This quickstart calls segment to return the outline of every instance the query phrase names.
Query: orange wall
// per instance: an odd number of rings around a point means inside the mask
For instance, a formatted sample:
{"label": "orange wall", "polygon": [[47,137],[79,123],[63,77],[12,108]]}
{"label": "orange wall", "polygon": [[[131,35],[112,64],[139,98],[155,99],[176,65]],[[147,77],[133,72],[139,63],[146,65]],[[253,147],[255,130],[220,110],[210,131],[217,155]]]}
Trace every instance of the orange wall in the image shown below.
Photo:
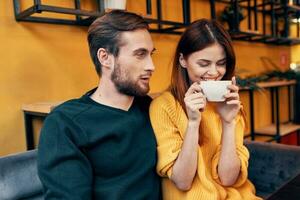
{"label": "orange wall", "polygon": [[[87,27],[56,25],[22,22],[15,22],[12,1],[0,1],[0,64],[1,68],[0,79],[0,108],[1,112],[0,119],[0,156],[25,150],[25,139],[23,115],[21,108],[22,104],[47,101],[59,101],[66,100],[70,98],[78,97],[86,91],[97,85],[98,80],[92,63],[89,56],[86,38]],[[280,66],[280,54],[284,53],[288,55],[288,59],[290,59],[290,48],[244,42],[234,42],[237,58],[237,67],[239,71],[243,70],[247,71],[246,75],[260,73],[268,69],[268,65],[262,63],[260,57],[268,57],[275,63]],[[168,85],[170,80],[170,64],[179,35],[172,35],[152,34],[155,45],[158,50],[154,57],[154,61],[156,66],[156,70],[151,81],[151,93],[163,91]],[[179,4],[181,0],[174,1],[165,1],[163,9],[164,17],[169,20],[178,20],[183,19],[181,15],[173,11],[180,9]],[[202,1],[192,0],[192,19],[203,17],[210,17],[208,1]],[[257,114],[256,122],[258,127],[270,123],[270,109],[262,104],[258,104],[255,109]],[[145,1],[128,0],[128,10],[140,13],[145,13]],[[259,101],[268,103],[268,94],[257,97]],[[61,5],[67,1],[49,0],[54,5]],[[242,99],[247,109],[248,104],[246,94],[242,94]],[[39,128],[35,128],[37,137]],[[288,68],[285,64],[282,68]],[[38,120],[36,124],[42,124]]]}
{"label": "orange wall", "polygon": [[14,17],[12,1],[0,1],[0,42],[1,46],[0,51],[0,64],[1,68],[0,79],[0,108],[1,112],[0,119],[0,155],[21,151],[25,151],[25,139],[23,115],[21,108],[22,104],[45,101],[57,101],[79,96],[83,92],[97,84],[97,77],[94,71],[92,63],[89,58],[89,56],[85,33],[87,29],[86,27],[66,26],[22,22],[20,23],[15,21]]}

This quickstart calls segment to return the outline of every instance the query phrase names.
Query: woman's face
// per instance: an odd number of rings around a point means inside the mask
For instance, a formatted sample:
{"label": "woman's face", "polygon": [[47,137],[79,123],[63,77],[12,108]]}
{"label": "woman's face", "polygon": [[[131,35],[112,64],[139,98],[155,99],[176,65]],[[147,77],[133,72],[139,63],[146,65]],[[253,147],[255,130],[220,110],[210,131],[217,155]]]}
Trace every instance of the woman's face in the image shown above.
{"label": "woman's face", "polygon": [[191,83],[209,80],[221,80],[224,75],[226,72],[226,54],[223,47],[219,44],[218,43],[214,43],[214,44],[203,49],[195,52],[191,54],[185,60],[182,55],[181,57],[180,55],[180,62],[181,66],[187,69],[188,75]]}

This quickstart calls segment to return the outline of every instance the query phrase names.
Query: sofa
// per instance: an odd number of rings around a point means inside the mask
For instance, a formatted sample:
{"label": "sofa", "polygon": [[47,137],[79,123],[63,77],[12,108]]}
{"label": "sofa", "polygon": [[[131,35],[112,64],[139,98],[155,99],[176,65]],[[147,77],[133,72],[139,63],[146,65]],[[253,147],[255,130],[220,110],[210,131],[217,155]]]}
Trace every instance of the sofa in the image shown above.
{"label": "sofa", "polygon": [[[258,195],[265,198],[275,191],[286,182],[300,173],[300,147],[273,143],[268,143],[245,141],[245,144],[249,150],[250,154],[248,171],[249,169],[249,178],[255,186]],[[0,158],[0,200],[15,200],[19,199],[28,200],[38,200],[43,199],[42,190],[42,186],[37,174],[36,162],[37,150],[33,150],[25,152]]]}
{"label": "sofa", "polygon": [[39,200],[43,199],[42,189],[42,185],[37,174],[37,163],[36,159],[37,155],[37,151],[35,150],[25,152],[16,154],[3,157],[0,158],[0,200],[20,200],[18,199],[27,200]]}
{"label": "sofa", "polygon": [[250,156],[248,170],[248,176],[251,181],[255,186],[258,197],[259,196],[266,198],[290,180],[300,173],[300,146],[295,146],[273,143],[245,141],[245,144],[250,152]]}

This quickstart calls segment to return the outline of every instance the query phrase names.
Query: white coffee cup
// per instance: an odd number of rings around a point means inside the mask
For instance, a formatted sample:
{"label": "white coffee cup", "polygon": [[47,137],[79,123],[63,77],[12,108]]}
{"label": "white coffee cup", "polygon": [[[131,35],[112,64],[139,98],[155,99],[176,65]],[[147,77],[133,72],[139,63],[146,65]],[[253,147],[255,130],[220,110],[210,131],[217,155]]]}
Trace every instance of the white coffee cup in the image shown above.
{"label": "white coffee cup", "polygon": [[105,0],[104,3],[105,10],[111,10],[115,9],[124,10],[126,9],[126,0]]}
{"label": "white coffee cup", "polygon": [[204,94],[209,102],[221,102],[225,101],[225,99],[224,95],[228,93],[229,91],[229,89],[227,87],[232,84],[232,81],[228,80],[224,80],[220,81],[202,81],[200,82],[200,86],[202,89]]}

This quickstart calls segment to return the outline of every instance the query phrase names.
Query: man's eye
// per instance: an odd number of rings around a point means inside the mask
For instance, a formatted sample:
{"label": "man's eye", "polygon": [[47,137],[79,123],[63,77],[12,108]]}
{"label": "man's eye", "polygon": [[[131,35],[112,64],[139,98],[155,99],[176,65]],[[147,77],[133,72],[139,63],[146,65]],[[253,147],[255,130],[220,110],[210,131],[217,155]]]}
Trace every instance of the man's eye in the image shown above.
{"label": "man's eye", "polygon": [[143,57],[147,54],[144,52],[140,52],[136,54],[138,57]]}

